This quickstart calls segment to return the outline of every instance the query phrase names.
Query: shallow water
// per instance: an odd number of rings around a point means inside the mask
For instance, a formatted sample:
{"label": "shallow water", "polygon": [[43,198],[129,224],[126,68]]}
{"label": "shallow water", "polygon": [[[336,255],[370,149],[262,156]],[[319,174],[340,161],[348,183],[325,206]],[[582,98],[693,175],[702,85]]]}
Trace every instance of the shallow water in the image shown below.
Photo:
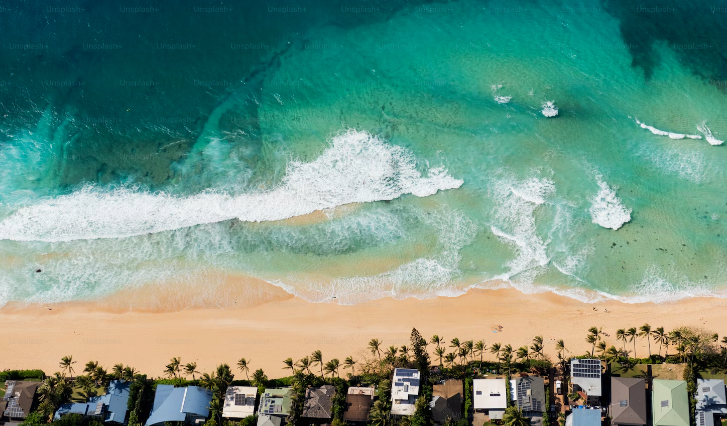
{"label": "shallow water", "polygon": [[[508,284],[525,292],[554,291],[584,300],[665,301],[697,295],[726,295],[725,149],[706,140],[710,128],[713,142],[727,138],[726,64],[722,52],[727,11],[701,1],[634,5],[627,1],[539,2],[460,1],[443,3],[389,2],[302,2],[293,4],[248,2],[230,7],[188,2],[139,10],[127,5],[83,3],[69,9],[29,1],[0,12],[0,25],[10,30],[0,68],[0,272],[0,305],[10,301],[47,302],[99,298],[129,288],[178,282],[212,287],[204,277],[239,274],[260,278],[308,300],[353,303],[380,297],[419,297],[460,294],[468,288]],[[325,220],[299,223],[282,220],[323,209]],[[546,101],[554,101],[559,115],[547,119],[541,111]]]}

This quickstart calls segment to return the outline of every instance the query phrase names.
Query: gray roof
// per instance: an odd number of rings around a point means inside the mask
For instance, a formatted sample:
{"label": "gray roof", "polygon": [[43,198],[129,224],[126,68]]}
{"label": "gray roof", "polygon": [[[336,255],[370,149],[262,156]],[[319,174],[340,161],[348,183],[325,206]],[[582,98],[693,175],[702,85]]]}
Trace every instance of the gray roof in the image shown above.
{"label": "gray roof", "polygon": [[697,393],[696,420],[698,426],[714,426],[714,414],[727,415],[727,400],[724,380],[710,379],[697,379]]}
{"label": "gray roof", "polygon": [[258,418],[257,426],[281,426],[282,422],[282,420],[280,417],[264,415],[259,415]]}
{"label": "gray roof", "polygon": [[329,385],[324,385],[319,387],[314,387],[306,389],[305,400],[302,415],[305,418],[315,418],[328,419],[332,418],[332,408],[333,406],[332,399],[336,391],[336,387]]}
{"label": "gray roof", "polygon": [[430,404],[432,408],[432,417],[435,422],[440,423],[445,423],[448,418],[454,420],[459,420],[462,416],[463,386],[463,381],[451,379],[441,384],[433,385],[433,398]]}
{"label": "gray roof", "polygon": [[512,399],[516,400],[516,404],[519,409],[527,414],[525,416],[532,416],[531,412],[537,412],[541,413],[546,411],[545,402],[544,380],[540,377],[521,377],[513,380],[515,385],[512,395]]}
{"label": "gray roof", "polygon": [[566,419],[566,426],[601,426],[601,414],[600,410],[592,409],[574,409],[570,415]]}
{"label": "gray roof", "polygon": [[209,405],[212,399],[212,391],[196,386],[192,386],[176,388],[171,385],[157,385],[157,386],[152,412],[146,423],[147,426],[157,424],[161,424],[168,421],[185,421],[187,414],[206,418],[209,414]]}
{"label": "gray roof", "polygon": [[645,383],[644,379],[615,377],[611,377],[611,397],[610,414],[612,418],[612,423],[622,425],[645,425],[647,422],[647,409]]}
{"label": "gray roof", "polygon": [[576,358],[571,360],[571,383],[578,386],[587,396],[602,396],[602,385],[601,381],[602,373],[602,369],[601,360],[595,359],[578,359]]}

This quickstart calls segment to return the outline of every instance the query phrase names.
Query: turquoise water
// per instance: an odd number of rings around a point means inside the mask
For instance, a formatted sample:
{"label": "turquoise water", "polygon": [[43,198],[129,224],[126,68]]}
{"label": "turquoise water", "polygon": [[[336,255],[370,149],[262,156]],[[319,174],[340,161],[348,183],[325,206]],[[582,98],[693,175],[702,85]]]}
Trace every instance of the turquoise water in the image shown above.
{"label": "turquoise water", "polygon": [[[381,297],[425,297],[460,294],[469,288],[513,286],[527,293],[553,291],[583,300],[665,301],[700,295],[725,296],[727,254],[725,148],[716,144],[727,137],[727,59],[723,58],[727,10],[701,1],[634,5],[626,1],[540,2],[459,1],[443,3],[389,2],[302,2],[245,3],[228,7],[186,2],[139,11],[89,2],[69,11],[31,2],[2,11],[0,25],[9,29],[0,74],[0,305],[12,301],[50,302],[94,299],[133,287],[191,285],[212,291],[227,274],[259,277],[307,300],[355,303]],[[544,102],[553,101],[559,115],[549,118],[542,111]],[[325,214],[313,220],[291,220],[319,210]]]}

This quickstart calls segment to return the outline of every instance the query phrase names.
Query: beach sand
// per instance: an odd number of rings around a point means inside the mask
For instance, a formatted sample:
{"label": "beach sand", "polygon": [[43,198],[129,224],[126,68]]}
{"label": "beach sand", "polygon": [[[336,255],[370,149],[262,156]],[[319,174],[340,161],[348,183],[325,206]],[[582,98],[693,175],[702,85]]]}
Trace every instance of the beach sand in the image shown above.
{"label": "beach sand", "polygon": [[[454,337],[464,340],[484,339],[488,345],[497,342],[518,347],[530,343],[533,336],[543,334],[547,354],[556,359],[555,340],[562,338],[571,354],[582,354],[591,347],[584,341],[589,326],[603,327],[608,345],[623,346],[614,336],[618,328],[638,327],[647,322],[653,327],[664,326],[667,330],[684,325],[701,327],[723,335],[727,334],[727,300],[712,298],[697,298],[666,304],[626,304],[614,301],[588,304],[550,293],[526,295],[514,289],[472,290],[463,296],[400,300],[386,299],[350,306],[327,303],[313,304],[294,297],[282,290],[264,282],[248,279],[242,292],[217,293],[216,297],[242,297],[249,301],[233,307],[217,308],[211,306],[178,310],[191,299],[164,292],[142,291],[122,293],[101,301],[29,306],[7,305],[0,312],[0,357],[2,369],[42,369],[48,374],[56,372],[61,356],[72,355],[77,362],[76,370],[81,372],[86,361],[96,360],[109,370],[116,363],[128,364],[153,377],[161,376],[170,357],[179,356],[183,363],[196,361],[200,372],[209,372],[221,362],[234,366],[241,356],[250,360],[251,370],[262,368],[272,378],[290,375],[281,362],[288,357],[299,359],[320,348],[325,360],[350,356],[360,361],[371,356],[366,347],[371,337],[380,339],[384,347],[407,345],[412,327],[416,327],[426,338],[436,333],[448,341]],[[643,357],[648,355],[646,340],[637,339],[636,356]],[[142,300],[154,300],[154,308],[141,304]],[[232,280],[230,288],[241,288],[239,281]],[[163,296],[173,300],[162,309]],[[497,325],[502,326],[502,332],[492,332]],[[652,352],[659,348],[652,342]],[[238,377],[245,376],[234,368]],[[484,359],[494,358],[488,353]]]}

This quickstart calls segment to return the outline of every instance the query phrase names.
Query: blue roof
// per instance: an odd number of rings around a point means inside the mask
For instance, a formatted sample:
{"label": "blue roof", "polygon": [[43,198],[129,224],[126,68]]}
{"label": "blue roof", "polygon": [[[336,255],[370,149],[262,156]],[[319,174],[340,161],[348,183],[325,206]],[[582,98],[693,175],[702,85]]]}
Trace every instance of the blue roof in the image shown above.
{"label": "blue roof", "polygon": [[573,410],[570,416],[572,416],[572,426],[601,426],[601,414],[600,410],[592,409],[579,409],[577,410]]}
{"label": "blue roof", "polygon": [[187,414],[205,417],[209,416],[209,405],[212,399],[212,393],[210,390],[194,386],[176,388],[171,385],[157,385],[156,393],[152,411],[146,423],[147,426],[163,423],[169,421],[184,421]]}
{"label": "blue roof", "polygon": [[104,421],[111,422],[124,423],[126,417],[129,394],[130,382],[124,381],[113,381],[108,385],[108,394],[89,398],[88,403],[69,403],[61,405],[54,415],[54,419],[60,419],[61,416],[67,414],[73,414],[90,415],[94,413],[98,403],[104,404],[106,413]]}

